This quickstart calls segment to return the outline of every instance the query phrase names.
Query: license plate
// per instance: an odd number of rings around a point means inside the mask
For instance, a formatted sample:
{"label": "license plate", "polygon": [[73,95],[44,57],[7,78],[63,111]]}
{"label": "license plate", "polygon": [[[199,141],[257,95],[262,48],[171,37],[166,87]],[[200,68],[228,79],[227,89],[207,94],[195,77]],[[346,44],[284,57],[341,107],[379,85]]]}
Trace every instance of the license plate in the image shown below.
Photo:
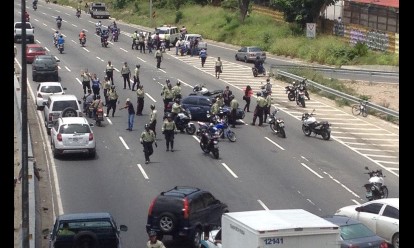
{"label": "license plate", "polygon": [[73,138],[73,142],[78,142],[78,138]]}
{"label": "license plate", "polygon": [[281,127],[284,127],[284,123],[279,123],[280,128]]}
{"label": "license plate", "polygon": [[268,121],[268,123],[271,123],[272,119],[269,118]]}

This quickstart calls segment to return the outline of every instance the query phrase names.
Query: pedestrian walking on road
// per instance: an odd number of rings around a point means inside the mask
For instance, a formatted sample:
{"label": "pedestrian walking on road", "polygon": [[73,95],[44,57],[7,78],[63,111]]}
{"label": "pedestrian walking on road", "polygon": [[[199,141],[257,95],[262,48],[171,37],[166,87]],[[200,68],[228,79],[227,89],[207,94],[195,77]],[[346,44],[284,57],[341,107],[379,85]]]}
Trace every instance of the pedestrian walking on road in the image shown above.
{"label": "pedestrian walking on road", "polygon": [[121,75],[123,78],[124,84],[124,88],[122,89],[126,89],[126,84],[127,82],[130,90],[131,90],[130,80],[131,74],[130,68],[129,67],[127,63],[128,62],[124,62],[124,64],[122,68],[121,69]]}
{"label": "pedestrian walking on road", "polygon": [[171,113],[168,113],[167,116],[168,117],[164,120],[162,128],[162,132],[165,136],[166,144],[166,151],[169,151],[170,145],[171,147],[171,152],[174,152],[174,137],[177,132],[177,128],[175,122]]}
{"label": "pedestrian walking on road", "polygon": [[153,149],[152,144],[154,143],[157,148],[157,143],[155,139],[155,135],[153,131],[150,129],[149,124],[145,124],[145,130],[141,133],[140,140],[141,144],[143,145],[144,151],[145,161],[146,159],[145,164],[148,164],[150,161],[150,157],[153,153]]}
{"label": "pedestrian walking on road", "polygon": [[106,76],[105,75],[103,86],[103,93],[105,101],[104,107],[105,105],[106,107],[109,103],[109,92],[111,88],[111,83],[110,79]]}
{"label": "pedestrian walking on road", "polygon": [[137,64],[135,69],[134,70],[133,80],[132,91],[136,91],[133,89],[135,89],[135,85],[137,86],[137,90],[140,85],[139,72],[140,74],[140,66],[141,65]]}
{"label": "pedestrian walking on road", "polygon": [[161,62],[163,58],[162,52],[161,51],[159,47],[158,47],[154,55],[156,59],[157,63],[156,67],[159,69],[160,69]]}
{"label": "pedestrian walking on road", "polygon": [[155,109],[155,105],[153,104],[151,104],[150,108],[151,110],[149,124],[150,129],[154,132],[154,133],[156,137],[156,131],[157,115],[157,110]]}
{"label": "pedestrian walking on road", "polygon": [[247,85],[244,92],[243,101],[244,99],[246,103],[244,107],[244,111],[250,112],[250,108],[251,96],[253,95],[253,91],[250,85]]}
{"label": "pedestrian walking on road", "polygon": [[87,89],[91,89],[90,81],[92,77],[90,73],[89,73],[87,68],[83,70],[81,70],[81,74],[80,75],[82,79],[82,85],[84,93],[85,94],[87,93]]}
{"label": "pedestrian walking on road", "polygon": [[112,84],[113,86],[114,84],[113,75],[114,67],[111,62],[112,61],[108,61],[108,63],[106,67],[106,75],[110,80]]}
{"label": "pedestrian walking on road", "polygon": [[140,83],[136,92],[137,96],[137,110],[136,115],[142,116],[142,112],[144,105],[144,98],[145,94],[142,83],[141,85]]}
{"label": "pedestrian walking on road", "polygon": [[128,111],[128,128],[125,130],[132,131],[134,121],[135,111],[132,103],[128,97],[126,100],[125,106],[120,108],[119,110],[126,109],[127,107]]}
{"label": "pedestrian walking on road", "polygon": [[231,127],[234,128],[235,128],[235,126],[237,118],[237,110],[239,106],[239,104],[237,100],[235,99],[234,95],[230,95],[230,105],[231,109],[229,121],[229,124],[231,124]]}

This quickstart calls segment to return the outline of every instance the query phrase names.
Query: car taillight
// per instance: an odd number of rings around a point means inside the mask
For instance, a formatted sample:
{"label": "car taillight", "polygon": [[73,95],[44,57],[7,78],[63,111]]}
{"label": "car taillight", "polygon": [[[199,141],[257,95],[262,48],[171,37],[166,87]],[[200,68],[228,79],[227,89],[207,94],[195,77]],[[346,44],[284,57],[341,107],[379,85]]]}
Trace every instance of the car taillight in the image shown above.
{"label": "car taillight", "polygon": [[380,245],[379,248],[388,248],[389,247],[388,244],[388,242],[387,244],[384,240]]}
{"label": "car taillight", "polygon": [[185,197],[183,201],[183,209],[184,219],[188,219],[189,217],[189,206],[188,199]]}
{"label": "car taillight", "polygon": [[93,138],[93,133],[89,133],[89,141],[92,141],[94,137]]}
{"label": "car taillight", "polygon": [[49,123],[50,122],[53,121],[53,114],[51,113],[49,113],[48,118]]}
{"label": "car taillight", "polygon": [[59,132],[57,135],[57,139],[58,141],[62,141],[62,136]]}
{"label": "car taillight", "polygon": [[156,199],[154,199],[151,203],[148,210],[148,216],[151,216],[152,214],[152,212],[155,202]]}

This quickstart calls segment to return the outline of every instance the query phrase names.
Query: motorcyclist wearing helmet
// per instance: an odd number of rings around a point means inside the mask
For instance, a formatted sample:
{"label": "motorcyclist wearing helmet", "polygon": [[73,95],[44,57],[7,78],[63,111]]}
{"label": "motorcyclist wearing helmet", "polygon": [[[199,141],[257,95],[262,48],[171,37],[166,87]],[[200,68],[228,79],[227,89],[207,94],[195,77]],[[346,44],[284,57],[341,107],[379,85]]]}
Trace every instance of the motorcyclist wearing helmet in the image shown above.
{"label": "motorcyclist wearing helmet", "polygon": [[152,231],[148,232],[149,237],[149,241],[147,243],[147,248],[165,248],[164,244],[159,240],[157,240],[157,235],[155,231]]}
{"label": "motorcyclist wearing helmet", "polygon": [[96,34],[98,35],[102,34],[101,33],[102,24],[101,21],[99,21],[95,24]]}
{"label": "motorcyclist wearing helmet", "polygon": [[80,35],[79,33],[79,38],[80,44],[83,42],[81,42],[84,37],[86,43],[86,35],[85,30],[81,30]]}
{"label": "motorcyclist wearing helmet", "polygon": [[255,67],[260,75],[260,73],[263,73],[263,60],[259,57],[261,56],[257,56],[254,62]]}
{"label": "motorcyclist wearing helmet", "polygon": [[56,21],[57,26],[60,30],[60,28],[62,24],[62,18],[59,16],[57,16]]}
{"label": "motorcyclist wearing helmet", "polygon": [[102,109],[103,107],[103,101],[101,99],[100,95],[97,95],[95,100],[93,102],[91,106],[93,109],[93,116],[96,117],[97,108],[98,109]]}
{"label": "motorcyclist wearing helmet", "polygon": [[[150,157],[153,153],[153,149],[152,144],[154,143],[157,148],[157,143],[155,139],[156,137],[154,132],[150,129],[150,125],[149,124],[145,124],[145,130],[141,133],[140,137],[140,141],[144,148],[145,162],[145,164],[148,164],[150,161]],[[157,247],[159,246],[151,246],[150,241],[149,242],[147,245],[147,247]],[[165,246],[161,246],[159,247],[164,247]]]}
{"label": "motorcyclist wearing helmet", "polygon": [[169,112],[164,120],[162,127],[162,132],[165,136],[166,144],[166,151],[169,151],[170,144],[171,146],[171,152],[174,152],[174,136],[176,132],[177,134],[177,126],[175,121],[173,121],[173,114]]}
{"label": "motorcyclist wearing helmet", "polygon": [[59,32],[57,29],[53,35],[53,41],[55,46],[57,47],[57,41],[59,37]]}
{"label": "motorcyclist wearing helmet", "polygon": [[109,38],[109,31],[106,29],[101,29],[100,35],[101,39],[101,43],[102,43]]}
{"label": "motorcyclist wearing helmet", "polygon": [[58,39],[57,40],[58,47],[60,45],[64,45],[65,42],[62,34],[60,34]]}
{"label": "motorcyclist wearing helmet", "polygon": [[173,93],[173,97],[174,101],[176,99],[181,99],[182,97],[181,92],[181,88],[180,84],[181,85],[180,81],[177,81],[176,85],[172,87]]}

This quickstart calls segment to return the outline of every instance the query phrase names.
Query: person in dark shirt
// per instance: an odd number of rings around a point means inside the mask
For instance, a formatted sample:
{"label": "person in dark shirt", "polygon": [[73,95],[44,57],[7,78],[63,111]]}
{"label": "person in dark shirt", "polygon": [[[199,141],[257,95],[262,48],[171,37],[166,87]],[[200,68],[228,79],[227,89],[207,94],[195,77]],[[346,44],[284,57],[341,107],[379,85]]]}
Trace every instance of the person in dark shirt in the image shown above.
{"label": "person in dark shirt", "polygon": [[129,98],[128,99],[127,97],[125,106],[120,108],[120,110],[128,108],[128,128],[125,130],[132,131],[134,121],[135,111],[132,103]]}

